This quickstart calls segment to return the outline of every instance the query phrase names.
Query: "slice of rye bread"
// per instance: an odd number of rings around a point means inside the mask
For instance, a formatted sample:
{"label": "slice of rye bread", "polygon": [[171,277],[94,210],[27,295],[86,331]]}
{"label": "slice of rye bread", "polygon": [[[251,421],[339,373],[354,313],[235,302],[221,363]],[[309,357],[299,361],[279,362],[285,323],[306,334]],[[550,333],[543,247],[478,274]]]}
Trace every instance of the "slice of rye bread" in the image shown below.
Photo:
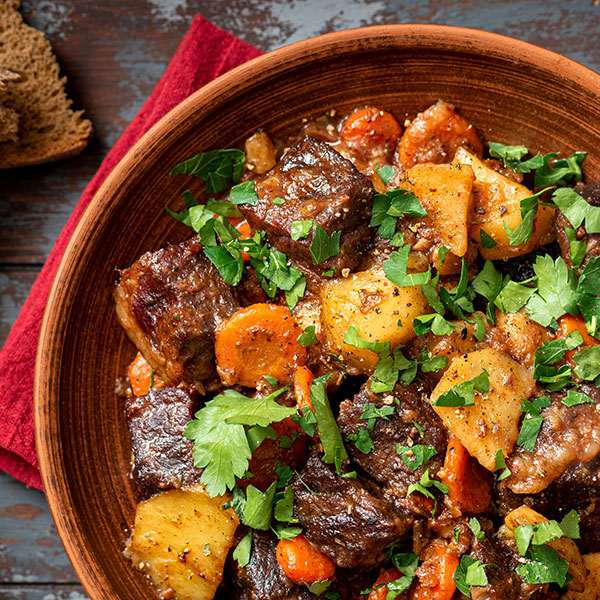
{"label": "slice of rye bread", "polygon": [[59,77],[59,67],[50,45],[43,33],[32,28],[25,24],[19,12],[19,2],[15,0],[0,0],[0,66],[20,75],[20,80],[11,82],[0,90],[0,105],[18,114],[18,127],[17,140],[0,142],[0,169],[38,164],[76,155],[84,149],[92,132],[92,126],[89,120],[82,118],[82,111],[71,111],[72,101],[66,97],[65,87],[66,77]]}
{"label": "slice of rye bread", "polygon": [[20,79],[19,75],[7,69],[0,68],[0,142],[11,141],[17,141],[18,137],[18,125],[19,117],[17,112],[12,109],[2,106],[2,90],[8,85]]}

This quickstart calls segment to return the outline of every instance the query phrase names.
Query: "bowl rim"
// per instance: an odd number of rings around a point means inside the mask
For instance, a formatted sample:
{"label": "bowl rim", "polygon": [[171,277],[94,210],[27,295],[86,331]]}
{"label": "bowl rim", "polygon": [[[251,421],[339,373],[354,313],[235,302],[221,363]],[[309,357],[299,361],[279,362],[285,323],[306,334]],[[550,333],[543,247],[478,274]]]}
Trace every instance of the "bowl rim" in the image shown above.
{"label": "bowl rim", "polygon": [[529,64],[556,72],[569,71],[569,82],[577,81],[581,88],[600,96],[600,74],[570,58],[531,43],[493,32],[457,26],[407,23],[401,24],[369,26],[342,30],[301,40],[266,53],[236,67],[203,86],[173,108],[138,139],[111,171],[93,197],[83,213],[61,258],[45,307],[37,348],[33,389],[36,448],[43,485],[53,520],[66,553],[86,592],[92,599],[102,597],[101,583],[95,575],[91,565],[76,542],[78,529],[74,527],[73,510],[59,493],[67,487],[60,469],[61,463],[49,452],[47,443],[52,436],[47,409],[53,402],[49,375],[60,365],[60,357],[53,353],[58,338],[65,335],[57,325],[61,314],[61,289],[69,282],[75,261],[70,262],[68,258],[79,253],[85,245],[85,231],[111,202],[111,195],[106,191],[126,182],[127,177],[139,159],[148,153],[168,132],[171,119],[175,116],[183,118],[221,96],[234,93],[240,82],[247,83],[258,76],[262,78],[286,64],[291,65],[310,55],[310,62],[317,60],[329,48],[343,44],[373,44],[377,39],[406,47],[422,45],[431,46],[451,42],[471,52],[484,52],[525,65]]}

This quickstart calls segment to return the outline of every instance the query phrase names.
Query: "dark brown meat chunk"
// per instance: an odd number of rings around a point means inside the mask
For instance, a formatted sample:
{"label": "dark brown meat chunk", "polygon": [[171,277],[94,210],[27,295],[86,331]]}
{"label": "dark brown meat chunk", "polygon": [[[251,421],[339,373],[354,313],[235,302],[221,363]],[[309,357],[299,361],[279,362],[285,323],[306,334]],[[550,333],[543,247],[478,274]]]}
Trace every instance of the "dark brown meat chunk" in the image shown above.
{"label": "dark brown meat chunk", "polygon": [[[327,144],[310,137],[305,137],[301,142],[286,152],[276,167],[255,183],[259,202],[255,205],[239,205],[240,209],[253,228],[266,231],[269,242],[294,262],[319,272],[331,268],[354,268],[360,259],[361,250],[371,238],[373,231],[369,226],[373,188],[369,179],[358,171],[351,162],[344,158]],[[291,237],[291,224],[295,221],[312,219],[324,229],[329,236],[340,230],[341,234],[339,254],[317,265],[313,264],[310,251],[315,229],[306,237],[295,241]],[[285,199],[284,204],[273,204],[275,197]]]}
{"label": "dark brown meat chunk", "polygon": [[600,411],[597,406],[600,401],[600,389],[588,383],[580,385],[579,391],[591,397],[595,402],[568,407],[561,401],[565,395],[565,391],[549,394],[552,401],[550,406],[542,411],[543,422],[532,453],[518,446],[506,462],[512,474],[501,482],[516,494],[533,494],[541,492],[562,475],[570,465],[591,462],[600,452]]}
{"label": "dark brown meat chunk", "polygon": [[129,268],[123,271],[115,292],[117,314],[127,334],[167,385],[175,385],[183,380],[200,388],[216,376],[214,361],[214,333],[217,326],[236,311],[240,306],[236,290],[225,283],[216,269],[202,251],[202,245],[195,239],[145,254]]}
{"label": "dark brown meat chunk", "polygon": [[412,525],[413,518],[396,509],[378,494],[379,490],[360,478],[353,479],[340,477],[332,466],[324,464],[317,454],[312,454],[299,476],[293,480],[293,487],[295,496],[294,511],[308,540],[329,557],[340,567],[367,570],[375,567],[383,561],[385,549],[402,538]]}
{"label": "dark brown meat chunk", "polygon": [[[430,475],[434,476],[441,467],[447,440],[446,430],[440,419],[432,409],[427,398],[431,391],[431,385],[428,380],[422,379],[407,387],[398,384],[392,393],[376,394],[370,390],[370,381],[366,382],[354,398],[341,403],[338,419],[338,424],[345,439],[346,447],[352,458],[368,475],[384,486],[385,493],[397,503],[416,513],[426,515],[431,512],[421,504],[418,495],[406,496],[409,485],[418,482],[426,469],[430,467]],[[368,422],[361,417],[368,402],[379,408],[384,406],[393,407],[394,412],[385,418],[377,418],[370,434],[374,447],[368,454],[363,453],[347,436],[354,435],[362,429],[367,429]],[[423,465],[413,470],[405,463],[402,456],[396,451],[397,446],[412,447],[415,443],[434,447],[438,453]],[[423,428],[423,438],[418,432],[415,422]]]}
{"label": "dark brown meat chunk", "polygon": [[[556,210],[555,227],[557,240],[560,246],[562,256],[569,268],[573,268],[570,249],[569,242],[564,230],[565,226],[572,229],[574,228],[560,210]],[[585,242],[587,247],[583,261],[579,269],[583,269],[591,258],[600,256],[600,234],[587,234],[584,222],[576,231],[576,239]],[[580,195],[591,205],[596,207],[600,207],[600,184],[598,183],[584,185],[580,184],[575,187],[575,191]]]}
{"label": "dark brown meat chunk", "polygon": [[254,530],[252,536],[252,547],[249,563],[243,568],[229,555],[227,568],[231,575],[226,579],[229,583],[229,597],[239,600],[307,600],[315,597],[305,587],[296,585],[287,578],[277,561],[276,554],[277,540],[267,533]]}
{"label": "dark brown meat chunk", "polygon": [[126,418],[133,451],[134,463],[132,474],[138,486],[140,495],[147,498],[154,491],[161,489],[186,487],[198,483],[202,470],[194,467],[192,457],[193,443],[182,436],[186,425],[192,418],[197,405],[195,398],[187,390],[175,388],[163,388],[159,390],[152,390],[145,396],[128,398],[126,402]]}

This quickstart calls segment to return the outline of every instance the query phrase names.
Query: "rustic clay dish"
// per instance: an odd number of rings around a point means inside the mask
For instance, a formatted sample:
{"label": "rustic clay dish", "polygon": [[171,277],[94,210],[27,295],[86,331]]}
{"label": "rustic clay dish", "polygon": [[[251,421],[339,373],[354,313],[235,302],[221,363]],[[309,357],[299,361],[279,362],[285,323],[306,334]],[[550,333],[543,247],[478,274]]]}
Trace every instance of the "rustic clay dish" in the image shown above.
{"label": "rustic clay dish", "polygon": [[392,111],[401,123],[440,98],[455,104],[486,140],[523,144],[538,151],[589,151],[584,170],[588,181],[600,181],[600,76],[568,59],[519,41],[486,32],[440,26],[400,25],[344,31],[301,42],[253,60],[204,87],[172,111],[144,136],[119,164],[97,194],[76,231],[61,264],[46,310],[39,347],[35,386],[35,406],[38,451],[47,498],[66,551],[89,595],[94,599],[146,600],[153,595],[145,578],[128,564],[121,551],[136,507],[128,477],[130,452],[121,402],[113,393],[115,380],[135,354],[115,318],[112,297],[118,268],[129,266],[139,255],[190,235],[190,231],[164,214],[165,203],[178,206],[180,192],[191,183],[189,178],[168,178],[168,167],[202,150],[238,146],[260,126],[273,133],[298,123],[300,117],[322,113],[333,107],[342,113],[358,105],[372,104]]}

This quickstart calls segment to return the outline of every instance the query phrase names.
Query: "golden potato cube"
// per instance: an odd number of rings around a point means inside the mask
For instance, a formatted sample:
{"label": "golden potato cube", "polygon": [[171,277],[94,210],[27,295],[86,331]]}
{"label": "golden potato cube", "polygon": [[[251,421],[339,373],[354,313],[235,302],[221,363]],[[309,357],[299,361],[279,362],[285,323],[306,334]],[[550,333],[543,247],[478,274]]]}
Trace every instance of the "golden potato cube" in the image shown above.
{"label": "golden potato cube", "polygon": [[600,552],[583,555],[584,566],[589,571],[585,580],[583,591],[575,591],[571,589],[561,596],[561,600],[600,600]]}
{"label": "golden potato cube", "polygon": [[[503,222],[512,232],[521,222],[520,201],[533,195],[528,188],[501,174],[489,167],[479,158],[464,148],[459,148],[452,164],[471,165],[476,178],[473,187],[473,207],[470,234],[472,240],[478,246],[483,257],[492,260],[511,258],[531,252],[534,248],[550,242],[553,238],[553,226],[554,209],[540,205],[534,223],[532,237],[528,243],[512,246],[504,229]],[[481,246],[481,233],[482,229],[498,244],[493,248],[485,248]]]}
{"label": "golden potato cube", "polygon": [[225,562],[239,520],[233,510],[223,510],[222,506],[229,499],[223,496],[211,498],[201,485],[187,490],[170,490],[137,504],[133,534],[126,552],[133,564],[146,574],[161,594],[169,593],[174,600],[211,600],[222,580]]}
{"label": "golden potato cube", "polygon": [[475,392],[474,406],[458,407],[449,407],[433,406],[435,411],[473,457],[477,459],[484,467],[491,471],[495,470],[495,453],[500,449],[505,457],[510,454],[518,438],[518,425],[521,414],[520,405],[523,398],[528,399],[534,390],[535,382],[529,370],[498,350],[491,348],[487,348],[454,358],[444,375],[435,388],[431,396],[432,404],[442,394],[461,382],[473,379],[485,369],[489,375],[490,391],[486,393]]}
{"label": "golden potato cube", "polygon": [[454,255],[461,257],[466,254],[469,240],[468,229],[468,220],[470,216],[472,204],[472,196],[471,191],[475,177],[472,169],[469,165],[453,164],[432,164],[427,163],[414,166],[407,172],[406,176],[412,190],[428,213],[428,217],[439,236],[441,243],[449,248]]}
{"label": "golden potato cube", "polygon": [[514,359],[528,367],[532,367],[534,362],[535,354],[536,349],[549,339],[548,329],[526,317],[525,309],[521,309],[518,313],[506,314],[499,311],[497,313],[496,326],[505,337],[505,344],[510,354]]}
{"label": "golden potato cube", "polygon": [[328,348],[332,352],[340,355],[346,365],[361,373],[371,373],[378,361],[378,356],[370,350],[359,349],[343,342],[345,332],[352,325],[356,327],[359,337],[370,342],[391,342],[391,347],[404,343],[415,337],[412,323],[415,317],[432,311],[420,290],[419,286],[399,287],[389,281],[382,268],[377,267],[369,270],[352,274],[346,278],[336,278],[325,283],[321,289],[322,313],[321,311],[322,333]]}

